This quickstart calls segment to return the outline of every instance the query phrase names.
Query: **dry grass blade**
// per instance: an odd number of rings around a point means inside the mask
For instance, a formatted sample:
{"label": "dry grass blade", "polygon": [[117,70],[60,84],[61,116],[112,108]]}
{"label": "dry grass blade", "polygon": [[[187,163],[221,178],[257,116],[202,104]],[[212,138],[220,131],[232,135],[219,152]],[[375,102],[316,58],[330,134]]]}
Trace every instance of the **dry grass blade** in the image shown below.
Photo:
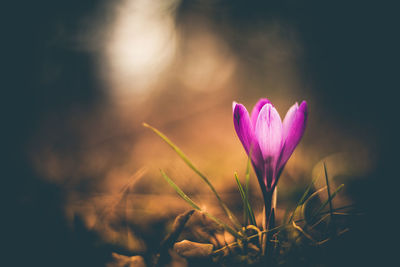
{"label": "dry grass blade", "polygon": [[111,214],[123,200],[125,200],[130,191],[137,182],[143,177],[146,172],[146,167],[143,167],[138,170],[129,178],[129,182],[124,185],[121,189],[117,195],[115,199],[110,206],[105,207],[100,213],[96,219],[96,222],[95,222],[93,227],[104,220],[104,218]]}
{"label": "dry grass blade", "polygon": [[165,238],[161,243],[161,250],[164,249],[172,247],[173,244],[177,239],[184,228],[185,225],[195,211],[196,210],[190,210],[176,217],[171,231]]}
{"label": "dry grass blade", "polygon": [[315,240],[307,233],[299,226],[294,222],[296,221],[292,221],[292,224],[294,228],[300,232],[308,239],[315,243],[317,243],[317,241]]}

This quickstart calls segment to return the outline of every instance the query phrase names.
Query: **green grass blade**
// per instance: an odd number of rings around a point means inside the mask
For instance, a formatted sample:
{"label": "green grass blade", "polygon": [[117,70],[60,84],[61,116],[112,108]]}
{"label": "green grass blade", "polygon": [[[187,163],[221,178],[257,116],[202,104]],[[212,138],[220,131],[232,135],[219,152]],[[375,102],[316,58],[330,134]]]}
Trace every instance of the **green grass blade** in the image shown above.
{"label": "green grass blade", "polygon": [[[248,200],[249,193],[249,189],[250,171],[250,166],[251,160],[250,162],[250,157],[249,155],[247,162],[245,177],[245,190],[244,188],[245,195],[247,198]],[[245,224],[248,225],[249,215],[250,215],[248,210],[246,208],[246,213]],[[251,224],[253,224],[252,222]]]}
{"label": "green grass blade", "polygon": [[249,157],[247,162],[245,178],[246,179],[245,182],[245,193],[248,197],[249,193],[249,188],[250,172],[250,166],[251,164],[250,157]]}
{"label": "green grass blade", "polygon": [[240,224],[237,219],[234,215],[225,204],[220,197],[213,186],[205,175],[199,171],[183,152],[167,137],[161,132],[155,128],[151,126],[146,123],[143,123],[143,126],[150,129],[165,141],[179,156],[195,173],[199,175],[199,176],[209,187],[212,191],[216,197],[218,199],[219,203],[229,218],[237,229],[240,229]]}
{"label": "green grass blade", "polygon": [[[311,221],[317,216],[318,216],[321,211],[328,205],[330,201],[332,201],[337,194],[343,189],[344,185],[345,184],[341,184],[332,194],[320,207],[314,214],[311,218],[310,222]],[[332,210],[329,212],[333,212],[333,208]]]}
{"label": "green grass blade", "polygon": [[202,211],[205,215],[217,223],[217,224],[221,226],[227,231],[234,236],[239,239],[241,239],[243,238],[237,231],[220,220],[211,214],[205,211]]}
{"label": "green grass blade", "polygon": [[335,229],[335,225],[333,213],[333,207],[331,195],[329,182],[327,170],[325,161],[323,164],[324,166],[325,179],[326,181],[327,189],[329,204],[330,217],[332,222],[332,226],[334,230]]}
{"label": "green grass blade", "polygon": [[316,191],[311,194],[304,202],[301,206],[301,212],[304,219],[307,223],[311,222],[313,218],[314,214],[314,212],[309,211],[308,206],[311,201],[315,198],[318,198],[319,194],[325,190],[327,186],[323,186],[325,187],[320,188]]}
{"label": "green grass blade", "polygon": [[257,226],[253,210],[250,203],[249,198],[249,187],[250,177],[251,159],[251,154],[252,152],[250,151],[248,159],[246,168],[245,185],[245,191],[244,189],[247,204],[248,212],[248,219],[250,220],[250,224],[256,226]]}
{"label": "green grass blade", "polygon": [[248,195],[246,195],[247,209],[248,209],[249,221],[251,225],[257,226],[257,225],[254,213],[250,203],[248,199]]}
{"label": "green grass blade", "polygon": [[[251,225],[255,225],[256,227],[256,223],[254,213],[248,200],[248,195],[246,195],[246,193],[243,189],[236,172],[234,174],[236,182],[238,186],[238,189],[242,198],[243,203],[243,207],[245,211],[245,214],[247,214],[247,219],[249,219]],[[245,219],[246,226],[248,225],[246,220]]]}
{"label": "green grass blade", "polygon": [[[359,213],[348,213],[338,212],[340,211],[348,209],[349,207],[353,207],[353,205],[347,205],[342,207],[336,208],[333,211],[335,215],[340,215],[351,216],[362,215]],[[303,218],[295,221],[296,223],[301,222],[306,222],[306,220],[307,219]],[[329,211],[323,211],[318,214],[320,215],[324,215],[328,214],[329,216]],[[290,225],[288,224],[283,224],[280,226],[286,225]]]}
{"label": "green grass blade", "polygon": [[297,203],[295,208],[292,213],[288,221],[290,224],[293,219],[296,211],[298,207],[302,205],[306,200],[306,198],[308,195],[313,185],[317,179],[319,177],[315,177],[308,186],[302,196]]}
{"label": "green grass blade", "polygon": [[248,212],[247,205],[245,197],[245,193],[239,180],[236,172],[235,171],[234,175],[238,188],[239,193],[240,193],[243,204],[244,218],[244,225],[246,226],[248,222]]}
{"label": "green grass blade", "polygon": [[200,211],[201,209],[198,205],[191,200],[178,186],[166,175],[166,173],[161,170],[160,171],[163,177],[174,190],[186,201],[189,205],[195,209]]}
{"label": "green grass blade", "polygon": [[202,210],[192,199],[188,196],[168,177],[164,171],[160,170],[161,173],[163,177],[174,190],[192,207],[197,210],[202,212],[203,213],[208,217],[224,228],[226,230],[234,236],[238,238],[242,238],[235,230],[214,216],[207,212]]}

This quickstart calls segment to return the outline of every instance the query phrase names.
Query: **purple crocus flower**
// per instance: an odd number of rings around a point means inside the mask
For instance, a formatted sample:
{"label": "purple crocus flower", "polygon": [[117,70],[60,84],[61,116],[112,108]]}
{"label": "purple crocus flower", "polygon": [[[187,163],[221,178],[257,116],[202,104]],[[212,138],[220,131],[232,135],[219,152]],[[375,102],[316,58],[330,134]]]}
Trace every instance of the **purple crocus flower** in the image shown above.
{"label": "purple crocus flower", "polygon": [[278,112],[268,99],[259,99],[250,116],[244,105],[233,102],[233,113],[235,130],[247,153],[250,157],[262,191],[265,203],[267,225],[270,220],[272,196],[278,181],[280,175],[284,167],[304,133],[307,119],[307,105],[304,100],[299,106],[297,102],[289,109],[282,123],[282,121]]}

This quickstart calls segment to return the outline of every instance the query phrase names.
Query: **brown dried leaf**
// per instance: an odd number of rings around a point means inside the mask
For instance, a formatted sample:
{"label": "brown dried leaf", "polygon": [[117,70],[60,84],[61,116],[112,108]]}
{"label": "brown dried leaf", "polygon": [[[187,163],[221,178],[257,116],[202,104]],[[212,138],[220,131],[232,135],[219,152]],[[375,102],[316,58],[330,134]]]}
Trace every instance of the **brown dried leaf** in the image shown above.
{"label": "brown dried leaf", "polygon": [[212,244],[200,243],[190,241],[186,240],[183,240],[183,241],[175,243],[174,246],[174,250],[181,256],[187,258],[202,258],[209,257],[212,253],[214,247]]}
{"label": "brown dried leaf", "polygon": [[105,265],[108,267],[146,267],[146,265],[143,257],[141,256],[127,256],[116,253],[113,252],[112,254],[114,261]]}

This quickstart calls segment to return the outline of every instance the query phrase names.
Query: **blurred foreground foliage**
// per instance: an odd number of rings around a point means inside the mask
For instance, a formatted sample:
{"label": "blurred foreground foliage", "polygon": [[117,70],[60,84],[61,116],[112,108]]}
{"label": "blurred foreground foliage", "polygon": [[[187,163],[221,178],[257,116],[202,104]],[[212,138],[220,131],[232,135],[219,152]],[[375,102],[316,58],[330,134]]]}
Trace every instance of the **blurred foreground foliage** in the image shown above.
{"label": "blurred foreground foliage", "polygon": [[[342,235],[349,231],[348,218],[357,215],[352,205],[343,206],[338,208],[334,207],[333,200],[343,188],[343,183],[335,188],[330,185],[327,168],[324,162],[323,167],[326,186],[315,189],[315,183],[319,177],[314,178],[304,191],[293,210],[287,208],[280,225],[268,231],[257,223],[251,203],[248,187],[250,174],[250,163],[247,164],[245,183],[243,187],[236,173],[235,178],[243,204],[243,217],[240,221],[223,201],[205,175],[201,173],[179,148],[161,132],[151,126],[144,124],[163,139],[204,182],[210,187],[230,221],[226,223],[204,210],[179,188],[165,172],[160,170],[163,177],[178,194],[184,200],[193,208],[177,216],[169,232],[155,252],[147,256],[147,266],[162,266],[176,263],[176,259],[180,257],[184,259],[189,266],[202,266],[206,264],[210,266],[291,266],[295,265],[308,266],[319,266],[327,261],[324,256],[332,245],[341,239]],[[144,258],[138,255],[130,257],[114,254],[114,262],[108,266],[146,266]]]}

